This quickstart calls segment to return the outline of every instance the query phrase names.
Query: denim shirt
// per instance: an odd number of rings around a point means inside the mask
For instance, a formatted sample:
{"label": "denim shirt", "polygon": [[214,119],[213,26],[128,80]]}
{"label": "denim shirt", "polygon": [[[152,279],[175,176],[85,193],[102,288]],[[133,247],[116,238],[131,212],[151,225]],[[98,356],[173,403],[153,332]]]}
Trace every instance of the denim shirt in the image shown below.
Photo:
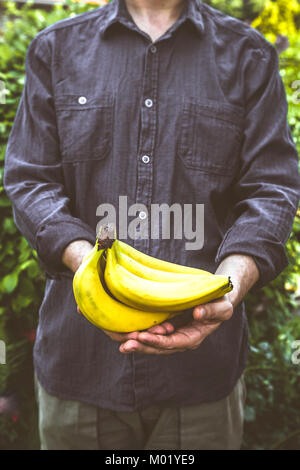
{"label": "denim shirt", "polygon": [[63,398],[79,400],[114,410],[131,411],[158,403],[170,406],[183,406],[218,400],[230,393],[245,367],[249,347],[247,319],[243,303],[239,304],[230,320],[226,321],[195,350],[160,356],[134,353],[122,356],[119,345],[77,313],[72,288],[72,273],[62,263],[62,251],[73,240],[84,239],[94,243],[102,205],[120,210],[120,196],[126,197],[127,207],[137,209],[128,218],[143,212],[148,225],[151,207],[155,204],[203,207],[203,240],[197,249],[187,249],[185,238],[143,236],[136,230],[136,237],[123,240],[142,251],[158,258],[215,272],[219,263],[230,254],[238,253],[253,256],[261,276],[254,288],[261,288],[277,276],[288,264],[284,247],[291,230],[299,199],[298,157],[287,122],[287,101],[278,68],[278,56],[275,48],[250,26],[217,11],[197,0],[188,0],[180,18],[155,42],[135,24],[122,0],[116,0],[100,8],[56,23],[40,32],[31,42],[26,59],[26,81],[7,147],[4,181],[7,194],[12,202],[16,224],[37,253],[47,279],[34,349],[34,363],[37,377],[48,392]]}

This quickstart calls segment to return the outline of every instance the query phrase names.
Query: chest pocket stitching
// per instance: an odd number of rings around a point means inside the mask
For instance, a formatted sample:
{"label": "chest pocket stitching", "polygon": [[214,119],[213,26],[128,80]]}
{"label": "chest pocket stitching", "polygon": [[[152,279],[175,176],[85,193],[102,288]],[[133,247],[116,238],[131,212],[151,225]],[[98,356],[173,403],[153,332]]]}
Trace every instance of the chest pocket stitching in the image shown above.
{"label": "chest pocket stitching", "polygon": [[[238,108],[232,105],[214,103],[204,104],[192,100],[183,102],[182,111],[182,117],[180,121],[178,148],[178,153],[185,166],[188,168],[199,170],[206,173],[213,173],[226,176],[231,175],[238,164],[238,149],[241,143],[243,137],[242,133],[243,113],[242,108]],[[231,153],[235,153],[235,158],[232,160],[228,159],[224,161],[219,157],[219,161],[213,161],[206,158],[205,149],[211,148],[219,146],[219,153],[222,149],[225,143],[218,141],[217,134],[213,142],[204,141],[209,138],[210,132],[202,132],[200,137],[198,132],[201,127],[201,117],[207,119],[206,126],[210,123],[214,126],[215,130],[222,130],[221,135],[229,129],[234,136],[231,143]],[[201,157],[200,152],[204,149],[204,153]]]}
{"label": "chest pocket stitching", "polygon": [[109,94],[94,98],[87,97],[87,102],[79,105],[78,100],[81,94],[66,94],[56,97],[56,108],[59,134],[61,142],[61,150],[63,162],[68,163],[105,159],[112,147],[113,121],[114,107],[114,96]]}

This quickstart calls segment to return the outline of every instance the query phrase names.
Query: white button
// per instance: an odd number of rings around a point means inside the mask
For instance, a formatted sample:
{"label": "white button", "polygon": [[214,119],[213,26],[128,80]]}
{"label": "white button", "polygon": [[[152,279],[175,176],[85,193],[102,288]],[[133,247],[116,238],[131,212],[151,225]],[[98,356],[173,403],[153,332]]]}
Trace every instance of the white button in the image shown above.
{"label": "white button", "polygon": [[86,104],[87,100],[86,97],[82,96],[78,98],[78,103],[82,105],[85,104]]}
{"label": "white button", "polygon": [[147,155],[144,155],[142,158],[143,163],[147,164],[148,162],[149,164],[150,159],[151,158]]}
{"label": "white button", "polygon": [[152,53],[156,53],[157,52],[157,48],[155,46],[151,46],[150,50],[151,50]]}
{"label": "white button", "polygon": [[153,101],[150,99],[146,99],[145,102],[146,107],[150,108],[151,107],[153,106]]}
{"label": "white button", "polygon": [[139,213],[139,218],[142,220],[144,220],[147,216],[146,212],[142,211]]}

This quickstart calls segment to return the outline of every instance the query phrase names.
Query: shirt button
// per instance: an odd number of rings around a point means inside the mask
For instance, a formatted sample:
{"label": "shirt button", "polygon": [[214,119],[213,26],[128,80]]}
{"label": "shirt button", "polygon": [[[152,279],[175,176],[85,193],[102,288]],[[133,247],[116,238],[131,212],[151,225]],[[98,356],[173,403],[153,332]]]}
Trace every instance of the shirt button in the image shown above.
{"label": "shirt button", "polygon": [[153,101],[150,99],[146,99],[145,102],[145,106],[149,108],[151,108],[153,105]]}
{"label": "shirt button", "polygon": [[85,104],[86,104],[87,100],[86,97],[82,96],[78,98],[78,103],[82,105]]}
{"label": "shirt button", "polygon": [[150,160],[150,157],[148,155],[144,155],[142,158],[143,163],[148,164]]}
{"label": "shirt button", "polygon": [[146,212],[142,211],[139,213],[139,218],[142,220],[144,220],[147,216]]}
{"label": "shirt button", "polygon": [[150,50],[152,53],[156,53],[157,52],[157,48],[155,46],[151,46]]}

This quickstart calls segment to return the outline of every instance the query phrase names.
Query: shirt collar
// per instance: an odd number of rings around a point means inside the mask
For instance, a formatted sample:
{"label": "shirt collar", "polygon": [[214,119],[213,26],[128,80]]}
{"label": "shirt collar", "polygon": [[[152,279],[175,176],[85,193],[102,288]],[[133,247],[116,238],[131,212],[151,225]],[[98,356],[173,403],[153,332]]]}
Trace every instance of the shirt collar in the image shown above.
{"label": "shirt collar", "polygon": [[187,0],[186,15],[186,19],[190,20],[195,26],[197,30],[200,34],[204,33],[205,28],[203,18],[201,11],[201,6],[202,0]]}
{"label": "shirt collar", "polygon": [[[113,24],[118,22],[128,27],[132,27],[132,21],[131,17],[128,12],[127,8],[125,4],[125,0],[113,0],[106,6],[107,10],[106,16],[102,20],[102,24],[100,30],[101,36],[104,37],[105,33]],[[201,6],[202,0],[186,0],[187,2],[186,6],[179,21],[182,23],[187,20],[191,21],[195,26],[197,31],[201,34],[204,32],[204,24],[203,17],[201,11]]]}

